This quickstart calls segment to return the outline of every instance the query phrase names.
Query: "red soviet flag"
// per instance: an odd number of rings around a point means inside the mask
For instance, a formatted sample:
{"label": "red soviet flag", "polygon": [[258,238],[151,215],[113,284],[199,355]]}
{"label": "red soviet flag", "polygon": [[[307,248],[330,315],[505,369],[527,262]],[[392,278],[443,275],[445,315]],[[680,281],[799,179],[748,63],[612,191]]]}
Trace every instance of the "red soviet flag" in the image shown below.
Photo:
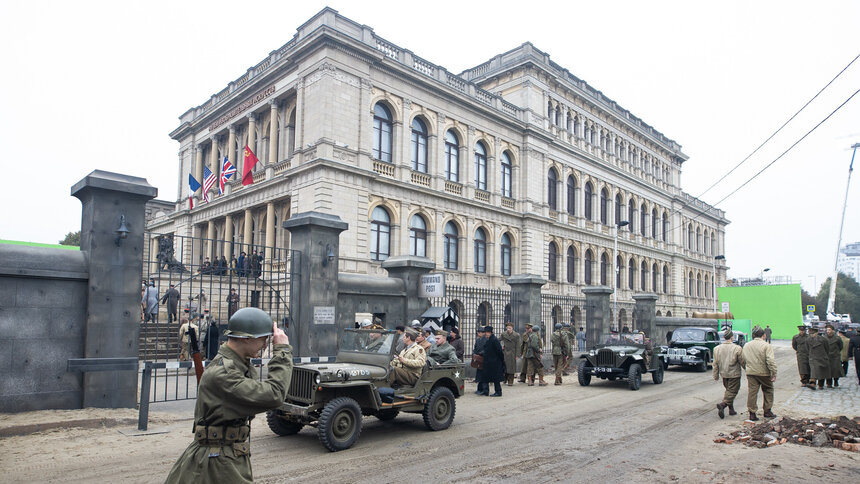
{"label": "red soviet flag", "polygon": [[254,182],[252,172],[253,168],[258,162],[257,158],[247,145],[245,145],[244,150],[243,170],[242,185],[249,185]]}

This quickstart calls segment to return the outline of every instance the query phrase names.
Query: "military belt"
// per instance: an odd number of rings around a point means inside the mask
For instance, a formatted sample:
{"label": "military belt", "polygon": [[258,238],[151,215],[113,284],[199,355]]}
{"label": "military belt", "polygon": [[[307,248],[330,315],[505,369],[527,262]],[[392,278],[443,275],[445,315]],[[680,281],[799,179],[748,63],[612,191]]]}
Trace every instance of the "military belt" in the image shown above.
{"label": "military belt", "polygon": [[210,448],[210,458],[219,455],[222,447],[232,447],[235,456],[246,455],[250,455],[250,442],[247,441],[250,431],[250,425],[234,426],[207,426],[197,425],[195,428],[195,440],[202,446]]}

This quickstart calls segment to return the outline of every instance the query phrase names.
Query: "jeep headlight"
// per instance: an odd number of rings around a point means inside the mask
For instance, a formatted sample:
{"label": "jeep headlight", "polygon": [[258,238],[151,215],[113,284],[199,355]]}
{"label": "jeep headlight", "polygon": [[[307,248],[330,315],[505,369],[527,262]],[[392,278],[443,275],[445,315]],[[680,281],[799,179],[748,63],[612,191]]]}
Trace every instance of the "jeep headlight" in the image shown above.
{"label": "jeep headlight", "polygon": [[700,351],[697,349],[690,349],[688,350],[689,354],[693,355],[697,355]]}
{"label": "jeep headlight", "polygon": [[596,350],[593,349],[589,351],[589,356],[596,356]]}
{"label": "jeep headlight", "polygon": [[321,377],[319,373],[318,372],[315,376],[314,380],[316,385],[319,385],[321,381]]}
{"label": "jeep headlight", "polygon": [[621,357],[625,357],[626,356],[626,352],[622,350],[622,351],[619,352],[619,356]]}

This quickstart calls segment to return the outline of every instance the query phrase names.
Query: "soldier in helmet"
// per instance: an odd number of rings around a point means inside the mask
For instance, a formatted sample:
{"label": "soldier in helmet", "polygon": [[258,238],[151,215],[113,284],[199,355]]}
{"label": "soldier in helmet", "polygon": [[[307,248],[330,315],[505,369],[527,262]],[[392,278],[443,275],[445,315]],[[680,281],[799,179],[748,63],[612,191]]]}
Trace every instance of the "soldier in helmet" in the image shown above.
{"label": "soldier in helmet", "polygon": [[[199,384],[193,424],[194,439],[174,465],[167,478],[166,483],[211,483],[220,482],[243,483],[253,482],[249,445],[250,421],[256,414],[279,407],[285,400],[292,374],[292,356],[288,338],[266,313],[259,309],[250,307],[239,310],[230,318],[226,334],[228,341],[221,346],[216,357],[207,365]],[[260,381],[257,368],[250,364],[250,359],[258,356],[267,345],[270,336],[273,343],[273,356],[268,364],[268,377]]]}
{"label": "soldier in helmet", "polygon": [[566,359],[570,356],[571,352],[570,342],[566,332],[564,331],[562,323],[556,323],[554,326],[555,331],[551,335],[552,352],[553,358],[553,363],[555,374],[555,385],[562,385],[562,376]]}

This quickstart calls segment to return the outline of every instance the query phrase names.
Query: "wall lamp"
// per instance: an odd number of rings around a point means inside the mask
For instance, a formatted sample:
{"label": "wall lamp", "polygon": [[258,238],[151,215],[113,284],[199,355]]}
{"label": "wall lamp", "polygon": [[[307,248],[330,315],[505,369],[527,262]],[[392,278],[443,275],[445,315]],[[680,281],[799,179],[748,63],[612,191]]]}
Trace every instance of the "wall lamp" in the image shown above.
{"label": "wall lamp", "polygon": [[325,257],[322,262],[322,266],[325,267],[331,262],[335,259],[335,255],[330,245],[327,244],[326,249],[326,253]]}
{"label": "wall lamp", "polygon": [[115,231],[116,235],[115,243],[118,248],[121,244],[121,240],[126,239],[130,231],[129,230],[126,224],[126,220],[124,215],[125,214],[121,215],[120,224],[119,228]]}

